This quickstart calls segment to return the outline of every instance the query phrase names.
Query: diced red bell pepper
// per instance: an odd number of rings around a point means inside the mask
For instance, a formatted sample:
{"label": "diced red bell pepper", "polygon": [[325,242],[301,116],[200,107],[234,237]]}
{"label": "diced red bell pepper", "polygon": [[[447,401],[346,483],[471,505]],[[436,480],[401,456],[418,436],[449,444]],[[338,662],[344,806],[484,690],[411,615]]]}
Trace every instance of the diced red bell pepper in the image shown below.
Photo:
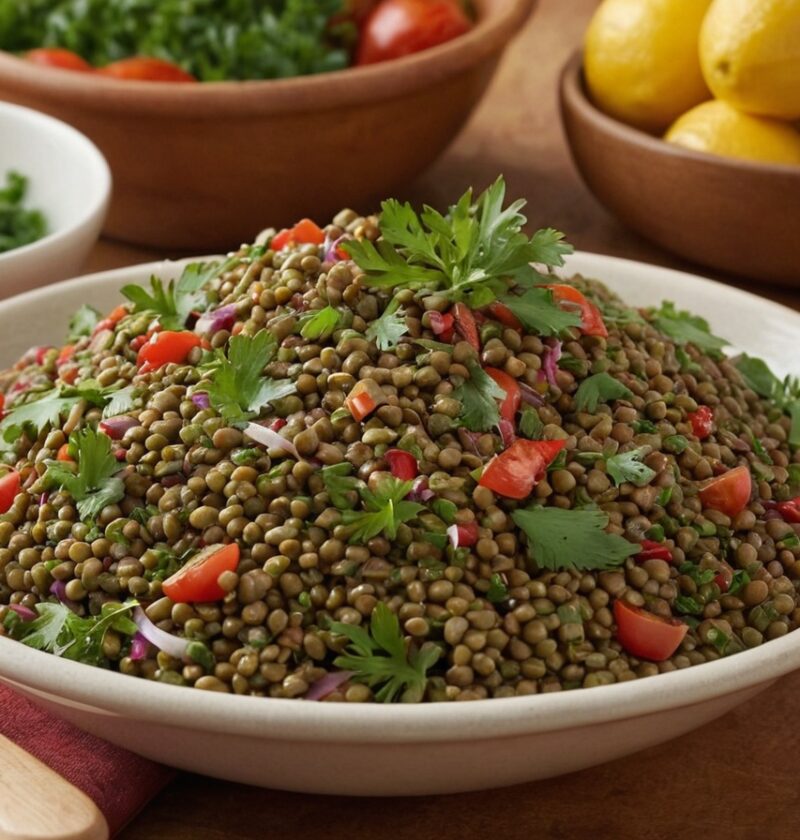
{"label": "diced red bell pepper", "polygon": [[675,653],[688,631],[688,625],[676,619],[670,619],[659,616],[627,603],[618,598],[614,604],[614,615],[617,626],[617,639],[625,650],[638,658],[659,662],[667,659]]}
{"label": "diced red bell pepper", "polygon": [[660,559],[671,563],[673,559],[671,552],[667,546],[661,543],[647,539],[643,539],[641,543],[642,550],[634,557],[639,563],[649,559]]}
{"label": "diced red bell pepper", "polygon": [[452,341],[454,333],[454,316],[450,313],[443,313],[436,311],[430,311],[428,314],[432,332],[436,335],[444,342],[448,343]]}
{"label": "diced red bell pepper", "polygon": [[453,305],[452,310],[456,332],[475,349],[476,352],[480,352],[481,346],[477,325],[473,314],[469,308],[462,302],[458,302]]}
{"label": "diced red bell pepper", "polygon": [[63,368],[59,371],[59,379],[66,384],[71,385],[76,381],[78,375],[79,369],[77,365],[70,365]]}
{"label": "diced red bell pepper", "polygon": [[694,434],[698,439],[703,440],[709,437],[713,428],[714,414],[712,409],[708,406],[700,406],[696,411],[688,414],[687,418],[691,424]]}
{"label": "diced red bell pepper", "polygon": [[507,498],[523,499],[529,496],[538,481],[543,475],[545,471],[565,445],[565,440],[533,441],[519,438],[508,449],[493,458],[484,469],[480,479],[479,484]]}
{"label": "diced red bell pepper", "polygon": [[240,551],[237,542],[224,545],[213,545],[206,548],[192,558],[177,572],[165,581],[162,586],[162,592],[174,602],[189,603],[219,601],[227,594],[218,584],[218,579],[223,572],[236,570],[240,557]]}
{"label": "diced red bell pepper", "polygon": [[268,428],[273,431],[277,432],[289,423],[285,418],[277,418],[271,422]]}
{"label": "diced red bell pepper", "polygon": [[345,399],[345,406],[357,421],[361,421],[374,411],[382,404],[386,402],[386,397],[378,383],[370,379],[365,379],[358,381]]}
{"label": "diced red bell pepper", "polygon": [[745,466],[740,466],[712,479],[699,489],[699,497],[704,507],[722,512],[730,517],[734,517],[746,507],[749,502],[752,491],[752,481],[749,468]]}
{"label": "diced red bell pepper", "polygon": [[391,474],[396,478],[402,480],[411,480],[417,477],[418,473],[418,465],[416,460],[410,452],[400,449],[391,449],[386,452],[384,456],[389,466]]}
{"label": "diced red bell pepper", "polygon": [[58,449],[57,456],[57,460],[67,462],[74,462],[74,459],[71,457],[69,449],[69,443],[65,443]]}
{"label": "diced red bell pepper", "polygon": [[565,302],[576,305],[580,311],[582,324],[581,329],[584,334],[593,336],[608,337],[608,331],[598,308],[593,304],[575,287],[565,284],[550,284],[543,287],[552,290],[555,301],[560,303]]}
{"label": "diced red bell pepper", "polygon": [[498,301],[488,305],[487,310],[493,319],[510,328],[519,331],[523,331],[523,325],[509,307]]}
{"label": "diced red bell pepper", "polygon": [[477,543],[479,535],[479,531],[477,523],[473,521],[465,524],[457,524],[458,540],[458,547],[471,547]]}
{"label": "diced red bell pepper", "polygon": [[20,489],[20,475],[18,471],[13,470],[0,477],[0,514],[4,514],[12,507],[14,500]]}
{"label": "diced red bell pepper", "polygon": [[794,524],[800,524],[800,496],[790,500],[778,503],[776,508],[779,513],[786,522]]}
{"label": "diced red bell pepper", "polygon": [[188,331],[165,331],[154,333],[150,339],[139,351],[137,358],[140,373],[150,372],[170,363],[180,364],[184,362],[193,348],[200,346],[202,340],[195,334]]}
{"label": "diced red bell pepper", "polygon": [[493,367],[486,367],[485,371],[505,393],[505,397],[502,402],[500,408],[501,417],[513,423],[515,417],[521,403],[521,390],[517,380],[504,371]]}
{"label": "diced red bell pepper", "polygon": [[290,244],[313,244],[320,245],[324,243],[325,239],[325,235],[322,229],[310,219],[305,218],[298,222],[295,226],[290,229],[283,229],[274,236],[270,243],[270,248],[275,251],[279,251],[285,248]]}
{"label": "diced red bell pepper", "polygon": [[57,357],[56,362],[56,367],[59,368],[68,362],[74,356],[75,350],[75,344],[67,344],[62,348]]}

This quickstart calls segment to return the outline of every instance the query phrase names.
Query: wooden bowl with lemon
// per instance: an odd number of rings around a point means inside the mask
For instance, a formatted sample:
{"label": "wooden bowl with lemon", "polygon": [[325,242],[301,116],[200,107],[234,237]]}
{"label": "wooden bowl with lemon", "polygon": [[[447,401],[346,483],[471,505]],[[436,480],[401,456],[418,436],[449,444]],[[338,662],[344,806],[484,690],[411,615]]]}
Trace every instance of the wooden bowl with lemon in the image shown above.
{"label": "wooden bowl with lemon", "polygon": [[650,0],[604,0],[589,27],[584,52],[575,55],[563,69],[560,86],[562,119],[576,165],[595,196],[624,223],[652,241],[695,262],[741,276],[790,285],[800,285],[800,0]]}

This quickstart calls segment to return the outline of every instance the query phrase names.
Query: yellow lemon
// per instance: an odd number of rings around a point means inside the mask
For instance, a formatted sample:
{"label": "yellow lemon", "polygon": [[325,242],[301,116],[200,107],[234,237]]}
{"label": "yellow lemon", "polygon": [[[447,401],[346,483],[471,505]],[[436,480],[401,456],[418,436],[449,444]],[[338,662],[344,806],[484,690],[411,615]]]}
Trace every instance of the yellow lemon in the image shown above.
{"label": "yellow lemon", "polygon": [[698,151],[763,162],[800,165],[800,133],[788,124],[769,118],[748,115],[719,100],[715,100],[701,104],[679,118],[670,128],[664,137],[668,141]]}
{"label": "yellow lemon", "polygon": [[747,112],[791,120],[800,118],[800,0],[714,0],[702,27],[700,38],[701,63],[705,78],[714,95]]}
{"label": "yellow lemon", "polygon": [[593,99],[601,110],[622,121],[645,130],[660,134],[682,113],[710,96],[700,68],[697,44],[701,25],[711,0],[604,0],[594,15],[586,36],[584,62],[586,82]]}

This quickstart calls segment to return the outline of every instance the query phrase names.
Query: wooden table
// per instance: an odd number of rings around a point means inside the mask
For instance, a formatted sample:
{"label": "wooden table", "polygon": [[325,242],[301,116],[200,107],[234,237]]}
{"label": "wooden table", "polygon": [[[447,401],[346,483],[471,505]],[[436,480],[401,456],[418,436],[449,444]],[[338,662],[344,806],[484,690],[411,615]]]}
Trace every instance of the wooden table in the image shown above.
{"label": "wooden table", "polygon": [[[267,837],[344,839],[372,836],[401,840],[475,840],[493,835],[510,840],[533,837],[576,838],[676,838],[681,837],[796,838],[800,824],[796,807],[800,757],[793,728],[800,674],[787,678],[759,698],[711,725],[670,743],[614,763],[558,779],[503,790],[409,800],[366,800],[318,797],[259,790],[183,774],[123,833],[124,840],[240,840]],[[509,52],[490,93],[460,138],[434,168],[409,187],[407,198],[443,206],[471,184],[481,188],[503,172],[511,195],[528,197],[531,224],[563,229],[577,247],[679,268],[693,268],[619,227],[585,190],[571,164],[557,117],[556,80],[559,68],[579,43],[596,0],[542,0],[540,9]],[[89,269],[108,268],[165,256],[102,241],[91,256]],[[763,286],[755,279],[737,284],[800,309],[800,293]],[[390,773],[390,766],[375,771]]]}

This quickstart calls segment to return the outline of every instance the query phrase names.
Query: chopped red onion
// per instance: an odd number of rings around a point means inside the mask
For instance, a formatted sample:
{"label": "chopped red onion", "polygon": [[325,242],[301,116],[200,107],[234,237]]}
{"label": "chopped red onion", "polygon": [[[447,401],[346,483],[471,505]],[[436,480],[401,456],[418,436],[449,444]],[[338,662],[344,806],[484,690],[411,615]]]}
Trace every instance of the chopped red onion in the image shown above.
{"label": "chopped red onion", "polygon": [[121,440],[129,429],[133,428],[139,425],[137,420],[133,417],[129,415],[120,415],[108,418],[102,420],[99,425],[100,430],[113,440]]}
{"label": "chopped red onion", "polygon": [[508,447],[512,445],[516,439],[514,424],[509,420],[505,418],[501,418],[498,423],[498,427],[504,446]]}
{"label": "chopped red onion", "polygon": [[150,643],[147,639],[141,632],[137,632],[132,639],[131,648],[129,658],[134,661],[139,661],[146,658],[149,651]]}
{"label": "chopped red onion", "polygon": [[425,502],[429,501],[435,497],[434,492],[429,489],[427,476],[420,476],[415,480],[409,493],[406,498],[411,501],[420,502]]}
{"label": "chopped red onion", "polygon": [[200,392],[192,395],[191,400],[195,406],[202,410],[210,408],[210,399],[208,394],[204,392]]}
{"label": "chopped red onion", "polygon": [[269,428],[273,431],[277,432],[281,429],[287,425],[287,420],[283,418],[277,418],[271,422],[268,428]]}
{"label": "chopped red onion", "polygon": [[212,311],[205,313],[200,317],[195,325],[195,332],[202,334],[216,333],[222,330],[230,330],[236,321],[238,312],[236,304],[230,304]]}
{"label": "chopped red onion", "polygon": [[271,429],[265,427],[254,423],[248,423],[244,429],[244,433],[258,443],[268,448],[277,449],[281,449],[289,453],[298,460],[300,457],[293,443]]}
{"label": "chopped red onion", "polygon": [[557,363],[562,354],[562,343],[555,339],[549,346],[545,347],[542,359],[544,374],[550,386],[554,388],[558,387],[556,377],[558,370]]}
{"label": "chopped red onion", "polygon": [[49,498],[49,493],[48,491],[44,491],[40,496],[39,501],[39,505],[40,507],[44,505],[48,502]]}
{"label": "chopped red onion", "polygon": [[518,382],[522,399],[525,403],[535,407],[540,407],[544,405],[546,401],[543,397],[524,382]]}
{"label": "chopped red onion", "polygon": [[173,635],[158,628],[146,615],[143,609],[137,605],[133,614],[133,619],[143,637],[160,650],[177,659],[183,659],[186,653],[187,640]]}
{"label": "chopped red onion", "polygon": [[20,604],[11,604],[7,607],[14,612],[24,621],[30,621],[37,618],[37,614],[29,608]]}
{"label": "chopped red onion", "polygon": [[345,256],[343,258],[338,250],[339,245],[343,242],[353,238],[350,234],[346,233],[332,241],[327,237],[324,247],[323,261],[328,262],[337,262],[350,257]]}
{"label": "chopped red onion", "polygon": [[338,671],[340,672],[329,673],[318,680],[314,682],[304,697],[305,700],[318,701],[323,699],[329,695],[352,677],[355,672],[349,671]]}
{"label": "chopped red onion", "polygon": [[69,598],[66,595],[66,585],[65,581],[59,580],[55,580],[50,587],[50,594],[54,595],[61,603],[71,603]]}

